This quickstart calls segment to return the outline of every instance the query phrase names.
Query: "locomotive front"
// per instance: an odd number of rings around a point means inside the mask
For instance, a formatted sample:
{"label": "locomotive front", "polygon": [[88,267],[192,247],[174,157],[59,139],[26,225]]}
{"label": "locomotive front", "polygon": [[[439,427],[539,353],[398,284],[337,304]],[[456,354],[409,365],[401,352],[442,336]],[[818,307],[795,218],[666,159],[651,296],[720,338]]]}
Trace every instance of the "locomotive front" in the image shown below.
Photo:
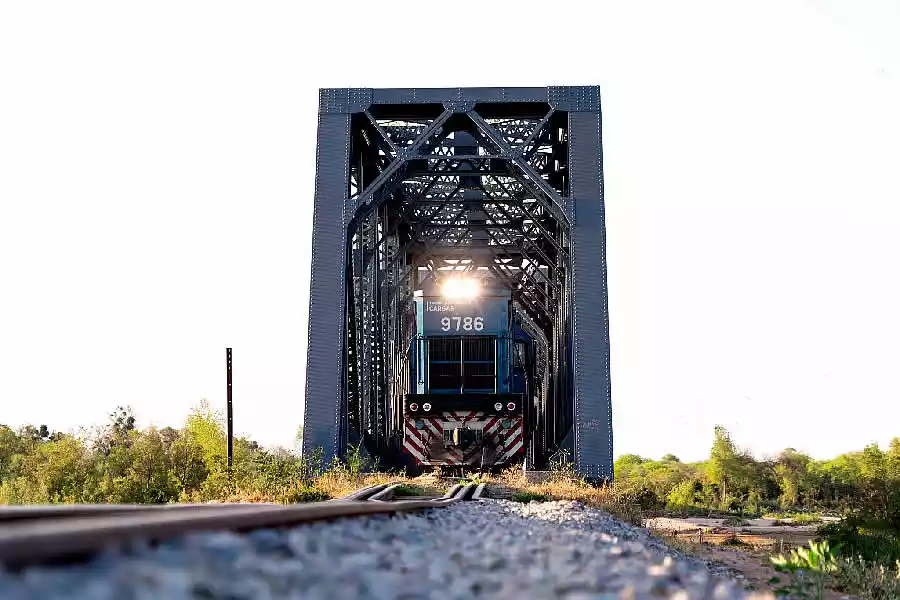
{"label": "locomotive front", "polygon": [[403,450],[422,466],[459,466],[480,467],[499,466],[513,462],[524,451],[525,429],[523,406],[524,390],[523,341],[513,334],[509,291],[501,289],[493,289],[475,279],[452,278],[444,281],[441,287],[415,291],[416,334],[410,351],[410,392],[404,397],[403,416]]}

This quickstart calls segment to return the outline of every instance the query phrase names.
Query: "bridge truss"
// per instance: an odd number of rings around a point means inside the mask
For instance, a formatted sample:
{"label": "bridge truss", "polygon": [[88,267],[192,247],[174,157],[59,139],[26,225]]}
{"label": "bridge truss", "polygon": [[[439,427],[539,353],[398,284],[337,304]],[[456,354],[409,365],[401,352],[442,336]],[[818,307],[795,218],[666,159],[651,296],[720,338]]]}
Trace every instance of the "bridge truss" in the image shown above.
{"label": "bridge truss", "polygon": [[600,100],[597,87],[540,88],[372,89],[322,89],[320,95],[303,452],[320,446],[327,456],[342,456],[350,444],[362,444],[371,455],[389,459],[401,415],[397,405],[406,376],[402,358],[416,331],[409,316],[413,291],[446,270],[491,279],[510,290],[515,309],[537,344],[539,391],[531,416],[535,424],[528,441],[527,468],[543,468],[562,450],[568,450],[580,473],[595,480],[612,478],[612,442]]}

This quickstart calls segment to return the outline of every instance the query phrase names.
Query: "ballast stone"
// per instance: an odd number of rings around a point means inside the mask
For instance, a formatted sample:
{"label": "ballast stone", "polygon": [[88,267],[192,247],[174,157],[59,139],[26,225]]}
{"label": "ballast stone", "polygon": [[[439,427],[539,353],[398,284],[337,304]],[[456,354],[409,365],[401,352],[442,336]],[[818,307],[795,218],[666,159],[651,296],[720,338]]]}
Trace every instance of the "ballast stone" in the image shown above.
{"label": "ballast stone", "polygon": [[21,573],[0,572],[0,598],[82,598],[87,599],[202,598],[212,600],[303,599],[320,600],[345,599],[404,600],[461,598],[586,600],[591,599],[731,599],[773,598],[766,594],[749,594],[721,569],[671,549],[645,531],[621,522],[604,512],[574,502],[516,503],[499,500],[483,500],[425,512],[310,524],[282,530],[260,530],[242,535],[225,532],[187,535],[152,547],[140,543],[105,553],[88,564],[70,567],[30,568]]}

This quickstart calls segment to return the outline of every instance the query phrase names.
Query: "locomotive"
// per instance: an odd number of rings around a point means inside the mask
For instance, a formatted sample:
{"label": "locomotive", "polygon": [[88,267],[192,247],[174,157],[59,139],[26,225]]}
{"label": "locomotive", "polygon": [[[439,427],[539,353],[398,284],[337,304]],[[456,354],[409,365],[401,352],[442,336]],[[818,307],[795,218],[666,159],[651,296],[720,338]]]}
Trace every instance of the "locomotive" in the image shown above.
{"label": "locomotive", "polygon": [[534,418],[533,393],[535,382],[535,342],[520,325],[508,289],[491,289],[489,280],[448,278],[441,287],[414,291],[415,335],[408,350],[408,375],[402,409],[402,451],[414,466],[495,468],[521,461]]}

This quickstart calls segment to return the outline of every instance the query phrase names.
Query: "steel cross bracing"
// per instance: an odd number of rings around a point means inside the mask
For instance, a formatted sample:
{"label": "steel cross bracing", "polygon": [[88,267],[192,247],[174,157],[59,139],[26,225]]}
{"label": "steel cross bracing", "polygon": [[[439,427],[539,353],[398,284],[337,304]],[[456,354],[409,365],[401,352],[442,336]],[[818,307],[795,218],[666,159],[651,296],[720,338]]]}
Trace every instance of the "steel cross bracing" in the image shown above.
{"label": "steel cross bracing", "polygon": [[401,399],[410,382],[406,354],[415,335],[411,293],[449,270],[491,279],[511,290],[515,312],[537,343],[537,385],[527,461],[540,469],[552,454],[568,445],[580,473],[595,479],[612,477],[612,445],[605,242],[599,90],[595,87],[553,87],[549,88],[367,89],[325,89],[320,96],[306,400],[304,452],[322,446],[327,457],[343,455],[349,444],[362,444],[369,453],[390,462],[400,427]]}

